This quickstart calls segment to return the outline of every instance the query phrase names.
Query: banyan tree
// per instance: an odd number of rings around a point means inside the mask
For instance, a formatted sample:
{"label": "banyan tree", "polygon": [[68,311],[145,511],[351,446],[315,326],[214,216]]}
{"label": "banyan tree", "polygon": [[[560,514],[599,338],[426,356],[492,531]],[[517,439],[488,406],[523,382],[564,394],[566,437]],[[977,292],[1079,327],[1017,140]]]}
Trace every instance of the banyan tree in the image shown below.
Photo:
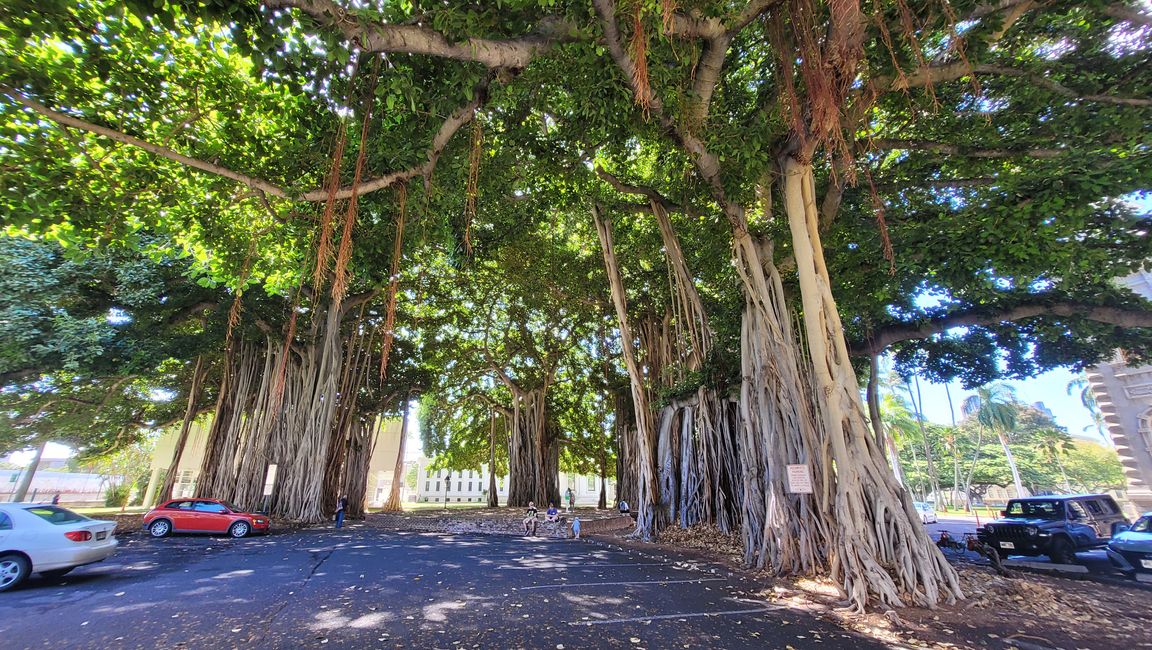
{"label": "banyan tree", "polygon": [[[830,575],[853,604],[934,605],[963,597],[955,573],[927,538],[861,403],[861,383],[872,358],[892,351],[900,368],[971,383],[1098,361],[1120,346],[1136,359],[1147,352],[1152,308],[1110,282],[1149,259],[1148,220],[1132,197],[1149,187],[1149,17],[1133,4],[1012,1],[639,0],[362,3],[327,0],[119,4],[91,0],[17,21],[20,7],[3,10],[4,209],[10,232],[75,245],[139,247],[141,232],[154,233],[223,299],[202,309],[228,315],[216,349],[183,359],[195,379],[190,404],[208,383],[214,421],[199,491],[248,504],[260,498],[267,466],[279,468],[274,513],[313,522],[329,514],[339,493],[361,496],[376,426],[419,396],[425,449],[456,469],[487,464],[510,481],[509,506],[558,499],[560,466],[617,473],[619,494],[638,512],[636,535],[648,540],[666,527],[712,524],[741,536],[745,562],[780,573]],[[811,493],[793,491],[788,469],[810,476]]]}

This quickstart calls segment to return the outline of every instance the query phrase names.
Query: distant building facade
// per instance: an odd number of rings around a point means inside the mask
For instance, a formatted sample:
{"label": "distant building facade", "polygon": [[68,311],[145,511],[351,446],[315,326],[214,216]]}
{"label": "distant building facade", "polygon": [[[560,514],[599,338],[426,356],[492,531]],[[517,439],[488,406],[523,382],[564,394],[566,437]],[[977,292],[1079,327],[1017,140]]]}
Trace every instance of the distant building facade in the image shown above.
{"label": "distant building facade", "polygon": [[[1111,362],[1103,363],[1088,370],[1088,379],[1121,462],[1128,482],[1127,497],[1140,512],[1152,511],[1152,365],[1133,367],[1125,364],[1119,353]],[[1142,271],[1121,280],[1122,284],[1147,299],[1152,300],[1152,273]]]}
{"label": "distant building facade", "polygon": [[[482,465],[479,470],[430,470],[431,460],[422,456],[416,463],[416,488],[409,496],[409,501],[427,503],[486,503],[490,477],[486,465]],[[594,506],[598,504],[600,492],[600,480],[598,476],[569,474],[560,472],[558,482],[562,499],[568,489],[572,489],[577,506]],[[497,497],[501,505],[507,504],[508,477],[497,476]],[[606,486],[607,501],[610,506],[614,502],[615,486],[613,479],[608,479]]]}

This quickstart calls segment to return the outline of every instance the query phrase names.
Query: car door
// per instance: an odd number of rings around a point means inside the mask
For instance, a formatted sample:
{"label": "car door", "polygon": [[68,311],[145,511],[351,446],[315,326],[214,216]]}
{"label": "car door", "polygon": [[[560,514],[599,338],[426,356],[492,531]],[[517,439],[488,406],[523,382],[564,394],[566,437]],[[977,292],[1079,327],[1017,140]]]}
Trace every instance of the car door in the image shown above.
{"label": "car door", "polygon": [[190,500],[169,503],[164,509],[164,514],[172,523],[173,532],[184,532],[196,530],[196,514],[193,510],[193,502]]}
{"label": "car door", "polygon": [[13,533],[13,525],[11,517],[7,513],[0,509],[0,548],[3,548]]}
{"label": "car door", "polygon": [[228,509],[224,506],[218,503],[207,501],[196,501],[194,508],[199,526],[198,530],[206,532],[221,533],[226,532],[231,523]]}
{"label": "car door", "polygon": [[1105,520],[1108,514],[1102,504],[1097,499],[1087,499],[1082,502],[1088,514],[1089,520],[1087,523],[1092,528],[1096,542],[1100,542],[1108,539],[1111,535],[1110,527]]}
{"label": "car door", "polygon": [[1095,545],[1096,540],[1095,531],[1091,524],[1091,519],[1082,503],[1078,501],[1071,500],[1066,503],[1067,521],[1067,530],[1075,545],[1079,548]]}

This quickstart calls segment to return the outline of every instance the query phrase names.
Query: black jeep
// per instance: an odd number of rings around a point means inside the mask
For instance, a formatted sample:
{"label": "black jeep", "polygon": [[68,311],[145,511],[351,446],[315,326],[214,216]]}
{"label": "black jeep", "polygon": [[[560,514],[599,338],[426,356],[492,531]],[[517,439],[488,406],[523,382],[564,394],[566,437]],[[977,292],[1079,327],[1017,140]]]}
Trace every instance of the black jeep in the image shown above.
{"label": "black jeep", "polygon": [[1075,562],[1075,552],[1104,546],[1112,536],[1114,525],[1128,523],[1112,496],[1098,495],[1057,495],[1033,497],[1010,500],[1002,513],[1002,518],[977,529],[977,537],[993,548],[1003,557],[1014,555],[1034,556],[1047,555],[1053,563],[1066,564]]}

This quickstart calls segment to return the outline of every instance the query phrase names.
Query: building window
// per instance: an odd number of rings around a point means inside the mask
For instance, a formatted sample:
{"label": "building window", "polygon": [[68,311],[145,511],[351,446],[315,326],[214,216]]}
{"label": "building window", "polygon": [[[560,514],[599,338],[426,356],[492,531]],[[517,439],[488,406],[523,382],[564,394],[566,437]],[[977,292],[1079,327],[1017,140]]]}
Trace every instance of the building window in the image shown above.
{"label": "building window", "polygon": [[461,498],[459,497],[457,497],[456,500],[457,502],[461,502]]}
{"label": "building window", "polygon": [[425,491],[429,491],[431,490],[430,485],[430,480],[426,480],[425,487]]}
{"label": "building window", "polygon": [[440,491],[440,481],[437,481],[435,485],[435,491],[438,492]]}
{"label": "building window", "polygon": [[590,475],[587,479],[587,490],[592,491],[596,489],[596,477]]}
{"label": "building window", "polygon": [[457,491],[459,492],[463,491],[462,488],[462,483],[463,482],[459,481],[457,483]]}
{"label": "building window", "polygon": [[469,481],[468,486],[468,491],[471,492],[473,488],[473,484],[472,481]]}

